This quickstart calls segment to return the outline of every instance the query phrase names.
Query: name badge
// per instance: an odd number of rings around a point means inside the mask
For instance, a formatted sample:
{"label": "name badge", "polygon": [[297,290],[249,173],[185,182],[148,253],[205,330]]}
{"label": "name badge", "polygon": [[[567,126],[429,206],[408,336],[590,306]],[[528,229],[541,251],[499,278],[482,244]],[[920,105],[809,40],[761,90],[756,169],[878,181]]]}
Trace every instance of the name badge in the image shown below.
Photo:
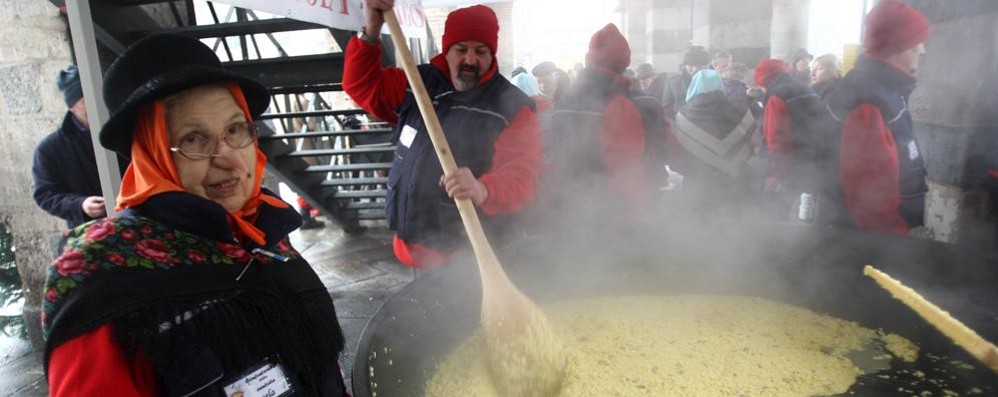
{"label": "name badge", "polygon": [[417,130],[408,125],[405,125],[402,130],[400,136],[400,141],[405,147],[409,148],[414,140],[417,134]]}
{"label": "name badge", "polygon": [[279,397],[291,395],[293,391],[293,388],[279,365],[268,361],[252,370],[244,377],[224,387],[225,395],[231,397]]}
{"label": "name badge", "polygon": [[909,160],[914,160],[919,157],[919,151],[916,142],[913,140],[908,143],[908,148]]}

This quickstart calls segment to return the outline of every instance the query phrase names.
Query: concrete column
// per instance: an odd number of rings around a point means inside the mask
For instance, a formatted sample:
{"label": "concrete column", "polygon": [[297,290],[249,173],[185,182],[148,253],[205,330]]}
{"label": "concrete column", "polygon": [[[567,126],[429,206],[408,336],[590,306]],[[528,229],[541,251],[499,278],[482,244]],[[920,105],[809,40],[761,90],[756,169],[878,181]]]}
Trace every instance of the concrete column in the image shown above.
{"label": "concrete column", "polygon": [[623,26],[620,26],[622,32],[628,40],[630,46],[632,59],[631,68],[635,67],[639,64],[646,62],[651,62],[650,51],[652,36],[648,34],[648,15],[651,10],[651,2],[647,0],[642,1],[632,1],[625,4],[626,9],[623,16]]}
{"label": "concrete column", "polygon": [[919,73],[918,87],[909,101],[917,137],[926,163],[930,189],[926,202],[926,226],[928,234],[937,240],[977,247],[994,247],[995,215],[988,212],[985,184],[987,167],[998,167],[998,79],[998,48],[994,44],[998,39],[998,2],[966,0],[910,0],[909,4],[921,10],[932,23],[933,34],[926,43],[926,56]]}
{"label": "concrete column", "polygon": [[487,4],[496,14],[500,27],[498,41],[497,58],[499,62],[498,68],[500,72],[508,76],[515,66],[515,31],[513,28],[513,2],[499,2]]}
{"label": "concrete column", "polygon": [[683,55],[690,44],[691,36],[691,11],[694,0],[628,0],[620,2],[625,11],[626,33],[632,48],[632,66],[645,62],[652,63],[659,72],[666,72],[673,76],[677,71]]}
{"label": "concrete column", "polygon": [[29,334],[35,346],[40,346],[39,309],[46,267],[53,259],[48,240],[65,228],[64,222],[40,210],[33,201],[31,166],[35,146],[43,137],[57,128],[67,108],[56,87],[55,80],[59,70],[72,63],[67,27],[56,6],[46,0],[0,0],[0,37],[4,37],[4,44],[0,46],[0,92],[4,93],[0,98],[0,181],[0,219],[14,237],[16,263],[24,285],[25,305]]}
{"label": "concrete column", "polygon": [[735,60],[752,66],[769,56],[770,48],[771,24],[774,8],[770,0],[744,0],[740,1],[720,0],[702,0],[694,3],[692,14],[692,35],[694,44],[702,45],[712,52],[723,50],[731,52]]}
{"label": "concrete column", "polygon": [[811,0],[772,0],[772,25],[770,39],[770,58],[785,59],[795,49],[807,47],[809,13]]}

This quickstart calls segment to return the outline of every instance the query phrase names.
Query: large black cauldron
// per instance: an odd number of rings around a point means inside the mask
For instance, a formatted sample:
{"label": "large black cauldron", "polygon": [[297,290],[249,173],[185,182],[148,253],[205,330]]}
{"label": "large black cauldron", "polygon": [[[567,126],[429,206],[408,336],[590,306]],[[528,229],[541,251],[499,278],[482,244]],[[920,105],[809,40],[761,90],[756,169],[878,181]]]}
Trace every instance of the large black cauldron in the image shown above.
{"label": "large black cauldron", "polygon": [[[898,388],[941,395],[943,389],[963,394],[976,387],[985,395],[998,395],[998,378],[861,273],[867,263],[884,270],[956,316],[989,340],[998,340],[998,257],[930,241],[799,226],[764,224],[692,224],[664,229],[651,223],[583,234],[536,237],[498,253],[514,283],[540,304],[569,298],[640,294],[724,294],[757,296],[797,305],[904,336],[920,345],[920,359],[913,365],[893,361],[890,381],[866,374],[849,390],[857,395],[898,395]],[[421,396],[438,363],[478,326],[480,298],[478,271],[472,259],[421,276],[386,302],[366,327],[360,342],[354,368],[353,385],[356,397]],[[974,370],[957,368],[951,361],[973,364]],[[925,374],[925,379],[911,375],[918,370]],[[945,359],[928,359],[926,352]]]}

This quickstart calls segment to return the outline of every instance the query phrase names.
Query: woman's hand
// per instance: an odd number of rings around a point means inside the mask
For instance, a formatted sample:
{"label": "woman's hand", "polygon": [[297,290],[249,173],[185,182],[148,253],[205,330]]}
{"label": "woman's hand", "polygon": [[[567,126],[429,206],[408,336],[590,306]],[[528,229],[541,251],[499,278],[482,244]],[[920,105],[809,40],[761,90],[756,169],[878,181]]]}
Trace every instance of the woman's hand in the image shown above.
{"label": "woman's hand", "polygon": [[380,35],[384,20],[381,11],[393,9],[395,0],[365,0],[366,16],[365,30],[364,33],[370,37],[376,37]]}
{"label": "woman's hand", "polygon": [[466,167],[461,167],[451,174],[442,176],[439,182],[440,186],[445,189],[449,197],[457,199],[469,199],[477,206],[481,206],[486,200],[488,196],[488,191],[484,183],[475,178],[470,169]]}

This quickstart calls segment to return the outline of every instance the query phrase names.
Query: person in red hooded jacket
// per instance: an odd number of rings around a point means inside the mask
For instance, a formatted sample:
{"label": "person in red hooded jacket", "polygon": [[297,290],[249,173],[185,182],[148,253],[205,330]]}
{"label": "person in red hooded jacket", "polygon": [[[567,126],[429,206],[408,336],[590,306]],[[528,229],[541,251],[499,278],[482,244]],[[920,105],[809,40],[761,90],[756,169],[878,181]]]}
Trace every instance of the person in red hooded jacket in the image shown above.
{"label": "person in red hooded jacket", "polygon": [[930,25],[923,14],[899,0],[881,0],[866,17],[863,41],[864,51],[855,68],[842,79],[839,89],[827,98],[829,111],[840,127],[841,139],[838,159],[843,203],[849,218],[858,229],[906,236],[910,229],[923,224],[925,194],[927,190],[924,163],[915,137],[911,114],[907,106],[908,97],[915,88],[918,65],[925,52],[924,41],[930,36]]}
{"label": "person in red hooded jacket", "polygon": [[387,185],[386,212],[389,227],[396,233],[393,244],[396,257],[404,264],[419,268],[434,267],[447,262],[451,253],[468,244],[453,199],[470,199],[481,212],[486,232],[494,237],[534,197],[541,160],[540,132],[533,101],[497,72],[498,19],[491,9],[480,5],[455,10],[447,16],[443,38],[443,53],[418,68],[459,168],[455,173],[444,175],[402,68],[381,68],[381,46],[379,38],[383,24],[381,12],[394,6],[394,0],[369,0],[367,20],[361,35],[352,39],[347,45],[343,81],[345,92],[363,108],[377,117],[395,125],[397,146]]}
{"label": "person in red hooded jacket", "polygon": [[627,41],[613,24],[608,24],[592,36],[586,56],[586,65],[577,80],[557,103],[551,117],[551,131],[545,131],[544,148],[545,160],[554,172],[552,183],[544,188],[550,188],[556,204],[595,202],[603,204],[608,196],[618,197],[625,203],[631,204],[644,202],[649,186],[642,158],[645,148],[645,128],[640,110],[630,96],[630,81],[621,75],[630,63],[630,49]]}

